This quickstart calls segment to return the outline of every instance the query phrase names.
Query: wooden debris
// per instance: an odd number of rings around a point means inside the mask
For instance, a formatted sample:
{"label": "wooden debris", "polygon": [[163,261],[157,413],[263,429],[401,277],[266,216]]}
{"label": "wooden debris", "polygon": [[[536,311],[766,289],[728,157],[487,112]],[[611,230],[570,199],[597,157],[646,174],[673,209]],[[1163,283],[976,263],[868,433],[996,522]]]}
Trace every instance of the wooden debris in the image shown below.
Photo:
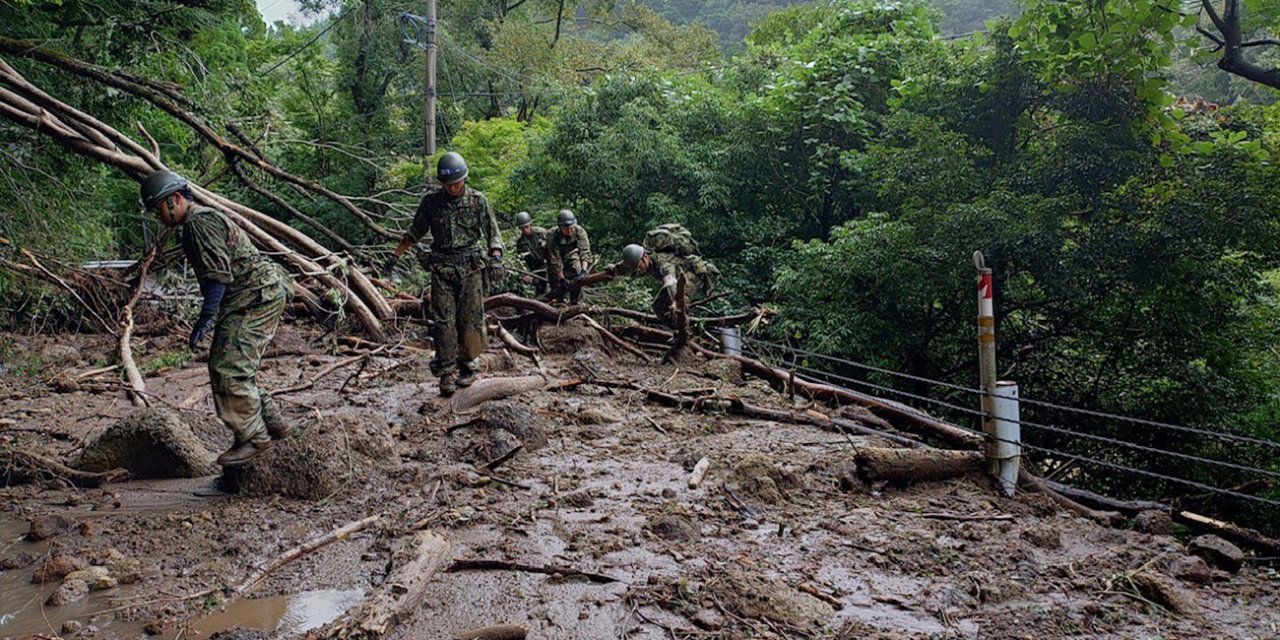
{"label": "wooden debris", "polygon": [[710,460],[706,457],[702,457],[696,464],[688,481],[687,485],[689,489],[697,489],[704,481],[710,466]]}
{"label": "wooden debris", "polygon": [[857,451],[855,456],[859,476],[865,481],[887,481],[897,484],[950,479],[981,470],[984,463],[983,452],[963,450],[864,448]]}
{"label": "wooden debris", "polygon": [[454,636],[454,640],[522,640],[527,637],[528,629],[527,625],[498,625],[465,631]]}

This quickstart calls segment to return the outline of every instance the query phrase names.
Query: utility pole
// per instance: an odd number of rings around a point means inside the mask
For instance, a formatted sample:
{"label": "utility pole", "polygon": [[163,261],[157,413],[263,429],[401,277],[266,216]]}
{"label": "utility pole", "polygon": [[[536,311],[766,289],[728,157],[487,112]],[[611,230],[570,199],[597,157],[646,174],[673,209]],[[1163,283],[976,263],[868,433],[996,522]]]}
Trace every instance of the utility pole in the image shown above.
{"label": "utility pole", "polygon": [[428,158],[436,153],[436,100],[437,96],[436,83],[437,23],[436,0],[427,0],[427,33],[426,56],[426,84],[427,82],[425,117],[425,151]]}

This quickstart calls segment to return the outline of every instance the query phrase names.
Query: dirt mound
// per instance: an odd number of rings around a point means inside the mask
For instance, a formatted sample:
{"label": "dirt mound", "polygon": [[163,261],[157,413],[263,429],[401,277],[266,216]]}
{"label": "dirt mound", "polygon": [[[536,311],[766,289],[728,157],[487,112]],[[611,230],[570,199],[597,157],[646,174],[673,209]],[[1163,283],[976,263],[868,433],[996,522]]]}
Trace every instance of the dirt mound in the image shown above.
{"label": "dirt mound", "polygon": [[391,430],[386,420],[380,412],[351,408],[344,408],[325,418],[318,430],[319,433],[333,432],[340,435],[345,434],[352,450],[373,462],[387,464],[400,462]]}
{"label": "dirt mound", "polygon": [[575,324],[565,324],[556,326],[543,326],[539,332],[539,342],[544,352],[551,354],[557,354],[570,355],[589,348],[599,348],[602,342],[601,338],[593,329]]}
{"label": "dirt mound", "polygon": [[728,482],[744,499],[753,499],[760,502],[773,505],[782,505],[788,500],[785,494],[805,488],[800,476],[781,468],[771,457],[760,454],[750,454],[733,466]]}
{"label": "dirt mound", "polygon": [[472,421],[451,432],[448,442],[448,448],[454,459],[472,464],[489,462],[508,454],[517,447],[523,445],[525,450],[530,451],[544,447],[548,441],[548,429],[546,421],[525,405],[513,402],[495,402],[485,405],[478,419]]}
{"label": "dirt mound", "polygon": [[224,469],[223,481],[228,491],[247,496],[263,497],[275,495],[306,500],[321,500],[336,493],[356,465],[348,466],[349,456],[353,450],[348,439],[336,432],[318,434],[315,430],[278,441],[271,449],[261,454],[245,465]]}
{"label": "dirt mound", "polygon": [[135,411],[108,429],[86,448],[75,466],[85,471],[102,472],[118,468],[127,469],[135,478],[185,478],[206,476],[217,473],[216,457],[204,447],[191,428],[170,411],[152,408]]}
{"label": "dirt mound", "polygon": [[835,612],[832,606],[815,597],[805,593],[780,580],[730,572],[726,588],[729,600],[728,604],[738,615],[748,618],[765,619],[802,630],[811,630],[823,627],[831,620]]}

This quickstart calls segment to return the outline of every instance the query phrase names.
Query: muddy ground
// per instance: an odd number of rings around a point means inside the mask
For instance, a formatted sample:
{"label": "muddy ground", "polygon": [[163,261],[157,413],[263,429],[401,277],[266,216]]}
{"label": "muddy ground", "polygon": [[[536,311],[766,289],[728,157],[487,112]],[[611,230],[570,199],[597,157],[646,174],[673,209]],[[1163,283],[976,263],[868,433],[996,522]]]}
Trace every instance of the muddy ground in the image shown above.
{"label": "muddy ground", "polygon": [[[793,425],[679,412],[648,403],[640,394],[588,384],[555,392],[531,392],[473,415],[455,415],[439,400],[423,354],[400,347],[337,370],[310,387],[284,396],[283,410],[299,428],[293,438],[317,438],[330,453],[279,464],[296,478],[330,475],[298,483],[308,498],[227,495],[216,477],[131,481],[88,490],[51,483],[0,488],[0,637],[197,638],[235,627],[255,627],[292,638],[335,617],[382,583],[408,523],[424,521],[451,541],[453,558],[509,561],[565,571],[470,570],[439,574],[415,619],[395,630],[393,638],[449,638],[462,630],[494,624],[527,624],[530,638],[1151,638],[1280,638],[1280,575],[1263,563],[1248,562],[1235,574],[1188,559],[1185,538],[1103,527],[1060,510],[1041,495],[999,498],[982,477],[901,488],[863,485],[852,473],[853,447],[886,443]],[[101,365],[112,346],[109,337],[3,337],[7,353],[0,378],[0,444],[72,462],[86,444],[135,411],[118,387],[89,378],[70,385],[62,380]],[[724,365],[642,365],[631,356],[609,354],[591,334],[564,330],[544,335],[543,366],[552,379],[628,379],[670,391],[715,389],[760,404],[785,408],[786,399]],[[149,391],[215,454],[228,446],[231,436],[213,419],[203,364],[174,362],[180,338],[153,335],[137,345]],[[262,381],[270,389],[298,385],[345,356],[303,330],[286,326],[264,366]],[[289,548],[371,514],[387,514],[380,524],[280,567],[244,597],[227,605],[220,596],[180,597],[242,581]],[[32,585],[33,575],[55,555],[110,575],[105,587],[62,607],[45,603],[62,582]],[[496,357],[487,376],[535,375],[539,369],[526,358]],[[52,514],[66,518],[47,541],[25,540],[32,519]],[[490,478],[474,468],[518,444],[526,445]],[[702,456],[712,463],[703,486],[688,489],[689,472]],[[573,571],[600,573],[617,581],[589,581]],[[926,514],[999,518],[967,520],[934,519]],[[1161,607],[1160,588],[1174,595]]]}

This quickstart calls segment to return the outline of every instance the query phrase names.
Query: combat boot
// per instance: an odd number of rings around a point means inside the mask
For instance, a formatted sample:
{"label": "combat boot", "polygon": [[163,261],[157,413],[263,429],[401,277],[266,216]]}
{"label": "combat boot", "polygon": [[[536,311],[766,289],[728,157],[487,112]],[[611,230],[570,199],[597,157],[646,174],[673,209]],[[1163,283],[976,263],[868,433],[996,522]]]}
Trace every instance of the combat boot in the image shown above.
{"label": "combat boot", "polygon": [[265,442],[249,442],[233,446],[232,448],[218,456],[217,461],[218,464],[225,467],[233,467],[243,465],[272,446],[274,442],[269,441]]}
{"label": "combat boot", "polygon": [[453,375],[449,375],[441,376],[439,380],[439,393],[441,397],[449,397],[453,396],[457,389],[457,384]]}
{"label": "combat boot", "polygon": [[476,373],[471,371],[467,371],[463,370],[456,382],[457,386],[463,388],[471,386],[476,381]]}

